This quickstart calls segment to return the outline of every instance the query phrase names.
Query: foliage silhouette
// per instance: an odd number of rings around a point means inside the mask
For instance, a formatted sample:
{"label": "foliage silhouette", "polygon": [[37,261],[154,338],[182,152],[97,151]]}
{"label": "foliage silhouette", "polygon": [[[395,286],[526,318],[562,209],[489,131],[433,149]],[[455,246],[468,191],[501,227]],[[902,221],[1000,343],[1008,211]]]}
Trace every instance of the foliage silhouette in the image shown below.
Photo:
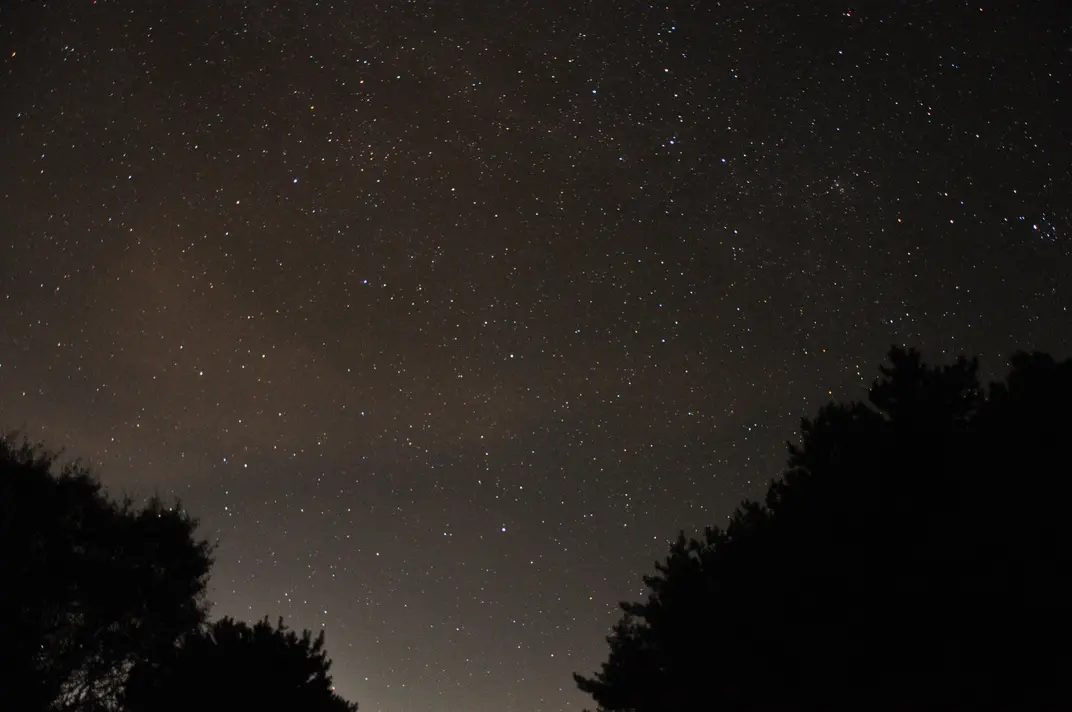
{"label": "foliage silhouette", "polygon": [[192,536],[197,523],[180,508],[168,508],[155,498],[139,509],[130,500],[110,501],[91,472],[78,462],[57,468],[57,454],[13,437],[0,438],[0,642],[0,689],[7,708],[30,710],[93,710],[113,708],[128,667],[171,648],[179,637],[195,629],[205,618],[204,592],[211,561],[211,546]]}
{"label": "foliage silhouette", "polygon": [[941,368],[924,365],[918,353],[894,347],[870,393],[870,403],[831,404],[802,424],[800,446],[791,445],[787,471],[769,487],[764,504],[744,501],[725,529],[709,528],[699,540],[680,535],[653,575],[643,577],[650,591],[646,603],[622,603],[624,614],[608,639],[610,654],[594,677],[573,676],[603,711],[664,712],[701,709],[790,710],[851,707],[874,709],[1067,709],[1072,707],[1072,612],[1072,522],[1067,515],[1072,477],[1064,444],[1072,432],[1072,361],[1056,362],[1046,354],[1015,354],[1006,380],[983,389],[977,381],[977,362],[962,359]]}
{"label": "foliage silhouette", "polygon": [[354,712],[358,707],[334,694],[329,673],[331,662],[325,653],[323,631],[314,638],[308,630],[300,636],[285,627],[281,619],[275,628],[265,619],[252,626],[229,618],[224,618],[189,636],[167,656],[154,663],[143,663],[132,669],[126,692],[125,707],[130,712],[186,712],[193,710],[229,712],[236,709],[266,709],[314,712]]}
{"label": "foliage silhouette", "polygon": [[155,498],[139,509],[129,500],[110,500],[93,474],[78,462],[59,467],[57,454],[12,436],[0,437],[0,708],[31,712],[94,712],[151,710],[286,709],[331,712],[352,712],[357,708],[333,693],[323,636],[301,635],[263,621],[251,626],[227,618],[207,624],[205,595],[213,547],[194,536],[197,522],[179,507],[167,507]]}

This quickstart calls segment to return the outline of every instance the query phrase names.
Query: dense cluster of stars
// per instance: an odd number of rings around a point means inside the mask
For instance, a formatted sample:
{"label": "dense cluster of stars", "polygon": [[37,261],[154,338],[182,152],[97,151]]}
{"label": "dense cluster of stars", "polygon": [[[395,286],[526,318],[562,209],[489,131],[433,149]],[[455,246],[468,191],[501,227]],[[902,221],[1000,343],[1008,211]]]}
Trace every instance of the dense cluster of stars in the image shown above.
{"label": "dense cluster of stars", "polygon": [[220,544],[211,593],[217,614],[285,616],[292,625],[326,629],[338,690],[370,712],[547,712],[582,708],[569,674],[597,667],[620,600],[641,595],[641,578],[677,531],[721,523],[743,496],[757,497],[784,462],[783,442],[827,400],[861,398],[891,342],[916,346],[932,359],[977,353],[993,371],[1018,347],[1069,355],[1072,255],[1072,37],[1068,3],[843,3],[416,0],[378,2],[18,2],[0,7],[0,197],[0,423],[96,463],[111,490],[179,496]]}

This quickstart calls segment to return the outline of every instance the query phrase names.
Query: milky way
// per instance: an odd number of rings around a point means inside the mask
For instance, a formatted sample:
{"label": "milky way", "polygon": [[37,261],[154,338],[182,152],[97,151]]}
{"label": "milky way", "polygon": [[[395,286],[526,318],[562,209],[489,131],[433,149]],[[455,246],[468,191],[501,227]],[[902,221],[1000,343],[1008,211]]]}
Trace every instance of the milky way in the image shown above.
{"label": "milky way", "polygon": [[1070,355],[1072,247],[1072,38],[1068,2],[569,2],[312,2],[13,0],[0,7],[0,424],[95,463],[111,491],[181,497],[219,547],[211,588],[215,614],[283,616],[296,627],[325,628],[339,691],[369,712],[543,712],[582,708],[569,673],[597,668],[620,601],[641,595],[641,578],[678,530],[722,523],[741,498],[759,496],[784,463],[784,442],[827,400],[861,398],[891,343],[917,346],[932,360],[977,353],[993,373],[1017,347]]}

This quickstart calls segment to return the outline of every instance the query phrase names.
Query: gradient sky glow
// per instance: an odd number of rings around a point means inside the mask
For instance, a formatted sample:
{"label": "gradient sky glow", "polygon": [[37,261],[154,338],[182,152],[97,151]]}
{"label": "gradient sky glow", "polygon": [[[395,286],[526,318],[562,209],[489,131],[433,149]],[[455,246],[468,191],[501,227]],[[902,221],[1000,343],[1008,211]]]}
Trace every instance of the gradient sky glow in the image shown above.
{"label": "gradient sky glow", "polygon": [[339,691],[367,712],[579,712],[585,702],[569,676],[600,664],[619,601],[641,595],[641,578],[678,530],[721,524],[741,497],[759,495],[784,462],[784,442],[827,400],[861,398],[891,342],[919,347],[932,360],[977,353],[992,372],[1018,347],[1069,357],[1072,334],[1072,37],[1069,2],[782,2],[468,1],[8,0],[0,12],[0,423],[95,463],[111,491],[179,496],[220,544],[211,587],[215,613],[248,618],[283,615],[292,626],[325,628]]}

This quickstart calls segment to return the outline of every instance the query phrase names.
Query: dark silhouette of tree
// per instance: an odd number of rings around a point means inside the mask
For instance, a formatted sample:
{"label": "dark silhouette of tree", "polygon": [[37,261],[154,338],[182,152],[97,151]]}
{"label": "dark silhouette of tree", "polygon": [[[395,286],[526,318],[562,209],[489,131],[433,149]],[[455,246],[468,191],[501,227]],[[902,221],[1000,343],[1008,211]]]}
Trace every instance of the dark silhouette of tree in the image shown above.
{"label": "dark silhouette of tree", "polygon": [[112,501],[102,492],[101,485],[88,469],[77,463],[58,467],[56,454],[12,437],[0,438],[0,697],[6,710],[100,710],[113,708],[129,667],[172,648],[181,636],[195,629],[205,618],[204,592],[211,561],[211,546],[193,537],[196,522],[179,507],[167,507],[155,498],[139,509],[130,500]]}
{"label": "dark silhouette of tree", "polygon": [[212,561],[210,544],[194,537],[197,522],[179,507],[167,507],[155,498],[139,509],[128,499],[116,502],[106,496],[94,474],[77,462],[60,467],[55,453],[10,436],[0,438],[0,708],[29,712],[76,712],[264,709],[352,712],[358,707],[333,694],[323,633],[314,638],[307,630],[300,637],[281,623],[275,628],[265,620],[251,626],[228,618],[206,624],[205,590]]}
{"label": "dark silhouette of tree", "polygon": [[893,348],[867,403],[831,404],[802,424],[800,445],[791,445],[788,470],[769,487],[764,504],[743,502],[725,529],[709,528],[699,540],[680,535],[654,574],[643,579],[651,592],[644,603],[622,603],[624,614],[610,635],[610,657],[593,677],[574,676],[604,711],[868,709],[1072,709],[1072,519],[1068,516],[1072,478],[1065,442],[1072,438],[1072,361],[1056,362],[1046,354],[1015,354],[1006,380],[984,389],[977,383],[977,362],[963,359],[943,368],[927,366],[915,351]]}
{"label": "dark silhouette of tree", "polygon": [[314,638],[308,630],[300,636],[285,627],[281,619],[275,628],[265,619],[252,626],[229,618],[224,618],[183,639],[181,645],[156,662],[137,665],[130,674],[124,707],[131,712],[188,712],[192,710],[230,712],[239,709],[265,709],[299,712],[354,712],[358,707],[334,693],[329,672],[331,662],[324,651],[324,631]]}

